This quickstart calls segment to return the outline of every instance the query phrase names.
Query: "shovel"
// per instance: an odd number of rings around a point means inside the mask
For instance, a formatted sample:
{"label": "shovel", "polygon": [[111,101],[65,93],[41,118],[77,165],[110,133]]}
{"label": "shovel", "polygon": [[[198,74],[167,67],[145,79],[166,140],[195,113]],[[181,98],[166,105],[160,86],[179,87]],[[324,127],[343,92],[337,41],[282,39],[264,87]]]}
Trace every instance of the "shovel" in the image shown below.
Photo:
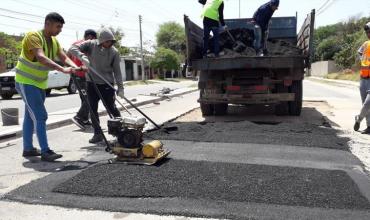
{"label": "shovel", "polygon": [[224,30],[226,31],[233,42],[233,50],[239,53],[243,51],[247,48],[245,44],[240,41],[236,41],[234,37],[232,35],[228,29]]}

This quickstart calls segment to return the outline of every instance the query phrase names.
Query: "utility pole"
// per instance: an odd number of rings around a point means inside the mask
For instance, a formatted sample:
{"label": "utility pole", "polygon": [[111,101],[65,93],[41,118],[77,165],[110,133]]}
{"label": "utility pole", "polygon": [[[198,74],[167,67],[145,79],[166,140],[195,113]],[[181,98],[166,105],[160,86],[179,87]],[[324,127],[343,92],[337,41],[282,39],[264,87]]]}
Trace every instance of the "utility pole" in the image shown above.
{"label": "utility pole", "polygon": [[143,16],[139,15],[139,19],[140,33],[140,42],[141,56],[141,60],[142,60],[141,64],[142,76],[142,80],[145,80],[145,72],[144,59],[143,48],[142,33],[142,17]]}
{"label": "utility pole", "polygon": [[239,18],[241,18],[241,0],[239,0]]}

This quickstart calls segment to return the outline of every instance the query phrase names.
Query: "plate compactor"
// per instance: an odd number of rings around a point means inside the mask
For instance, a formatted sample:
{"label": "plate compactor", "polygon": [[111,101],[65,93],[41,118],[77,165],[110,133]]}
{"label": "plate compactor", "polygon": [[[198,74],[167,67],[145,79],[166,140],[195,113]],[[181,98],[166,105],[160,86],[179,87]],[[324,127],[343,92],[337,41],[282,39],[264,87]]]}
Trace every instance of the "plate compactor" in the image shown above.
{"label": "plate compactor", "polygon": [[[119,163],[143,165],[153,165],[169,155],[170,151],[164,149],[162,142],[158,140],[154,140],[148,143],[144,144],[143,139],[143,133],[146,122],[147,124],[147,118],[158,129],[162,129],[152,120],[129,100],[124,96],[124,100],[145,117],[141,117],[133,116],[131,112],[118,100],[115,101],[131,116],[120,118],[116,118],[111,114],[106,106],[105,102],[94,81],[92,79],[92,82],[96,91],[104,105],[110,118],[108,121],[108,133],[117,138],[113,142],[109,142],[99,124],[98,120],[93,112],[90,104],[88,100],[86,91],[79,85],[74,75],[71,76],[82,98],[87,104],[89,109],[92,122],[103,136],[103,139],[106,145],[106,151],[117,156],[113,159],[109,160],[109,163]],[[92,73],[103,80],[106,84],[116,91],[116,89],[100,74],[96,70],[89,65],[89,73]],[[169,130],[177,130],[173,128],[164,128],[164,132],[168,133]]]}

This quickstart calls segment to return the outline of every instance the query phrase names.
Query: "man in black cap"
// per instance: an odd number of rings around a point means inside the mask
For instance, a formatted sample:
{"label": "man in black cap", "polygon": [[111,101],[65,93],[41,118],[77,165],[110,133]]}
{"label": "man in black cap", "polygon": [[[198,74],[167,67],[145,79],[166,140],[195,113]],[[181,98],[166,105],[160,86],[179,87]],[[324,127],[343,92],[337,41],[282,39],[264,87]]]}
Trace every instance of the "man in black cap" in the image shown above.
{"label": "man in black cap", "polygon": [[[89,120],[89,112],[88,105],[84,100],[82,97],[82,94],[78,94],[80,95],[81,102],[81,106],[79,110],[76,115],[72,118],[72,121],[80,128],[85,130],[86,126],[91,125],[90,121]],[[84,69],[84,70],[76,72],[76,80],[82,89],[86,91],[87,89],[86,76],[85,78],[86,73],[86,69]],[[79,45],[83,43],[84,41],[97,39],[97,32],[91,29],[89,29],[85,31],[84,35],[84,39],[73,43],[73,45]],[[68,54],[69,56],[77,66],[82,67],[83,67],[83,65],[81,61],[76,57],[70,54]]]}
{"label": "man in black cap", "polygon": [[254,33],[255,37],[254,46],[257,53],[257,55],[262,56],[266,55],[268,53],[267,48],[268,30],[270,21],[275,11],[278,9],[280,1],[278,0],[270,0],[270,1],[266,3],[259,7],[255,13],[254,13],[252,22],[255,26],[254,27]]}

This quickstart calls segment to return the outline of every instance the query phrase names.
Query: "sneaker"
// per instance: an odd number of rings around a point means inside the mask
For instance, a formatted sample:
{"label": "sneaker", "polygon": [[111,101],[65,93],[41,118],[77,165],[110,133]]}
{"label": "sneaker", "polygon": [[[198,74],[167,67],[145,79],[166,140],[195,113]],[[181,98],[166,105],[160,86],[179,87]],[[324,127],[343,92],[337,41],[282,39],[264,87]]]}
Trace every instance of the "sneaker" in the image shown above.
{"label": "sneaker", "polygon": [[96,143],[102,142],[103,140],[103,135],[101,134],[94,134],[94,135],[89,141],[89,143],[95,144]]}
{"label": "sneaker", "polygon": [[78,126],[79,128],[84,129],[85,129],[85,128],[83,120],[76,116],[75,115],[72,119],[72,122]]}
{"label": "sneaker", "polygon": [[360,132],[363,134],[370,134],[370,127],[367,127],[364,131]]}
{"label": "sneaker", "polygon": [[354,129],[356,131],[358,131],[360,127],[359,116],[355,116],[355,120]]}
{"label": "sneaker", "polygon": [[32,150],[24,151],[23,152],[22,156],[25,157],[32,157],[41,156],[41,154],[40,150],[36,149],[37,148],[32,148]]}
{"label": "sneaker", "polygon": [[46,153],[42,153],[41,156],[41,160],[44,161],[52,162],[56,160],[57,159],[61,158],[63,156],[60,154],[58,154],[51,150],[48,150]]}
{"label": "sneaker", "polygon": [[88,120],[84,121],[83,120],[83,124],[86,128],[86,126],[92,126],[92,123]]}

